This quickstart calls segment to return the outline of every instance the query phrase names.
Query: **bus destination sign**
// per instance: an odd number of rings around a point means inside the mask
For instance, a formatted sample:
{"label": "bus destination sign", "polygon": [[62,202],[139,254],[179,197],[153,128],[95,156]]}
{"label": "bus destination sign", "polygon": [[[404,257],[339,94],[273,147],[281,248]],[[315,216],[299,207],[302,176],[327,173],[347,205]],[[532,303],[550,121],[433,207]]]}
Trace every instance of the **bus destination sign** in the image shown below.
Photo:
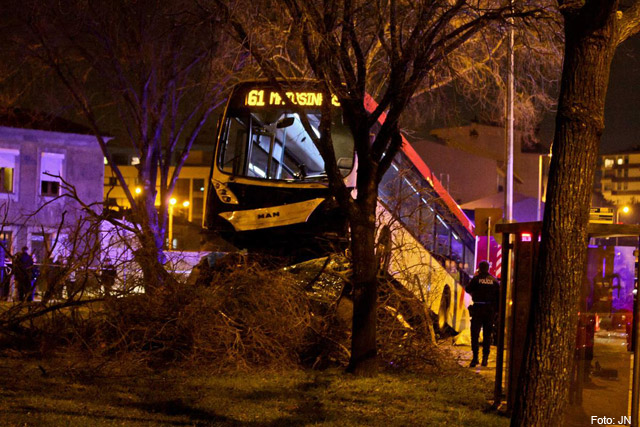
{"label": "bus destination sign", "polygon": [[[278,91],[269,89],[252,89],[246,94],[244,102],[245,106],[259,107],[270,106],[282,106],[286,104],[285,100],[283,99]],[[321,107],[323,100],[323,93],[314,91],[286,91],[285,94],[293,104],[303,107]],[[341,106],[336,96],[332,95],[331,100],[331,104],[336,107]]]}

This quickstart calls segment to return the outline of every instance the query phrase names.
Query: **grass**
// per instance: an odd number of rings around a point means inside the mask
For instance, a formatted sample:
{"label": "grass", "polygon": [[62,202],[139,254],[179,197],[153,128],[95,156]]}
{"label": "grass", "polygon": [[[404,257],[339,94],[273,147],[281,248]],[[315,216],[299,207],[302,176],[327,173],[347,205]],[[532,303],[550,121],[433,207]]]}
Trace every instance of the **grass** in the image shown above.
{"label": "grass", "polygon": [[[507,425],[508,420],[492,413],[485,413],[491,383],[463,369],[433,374],[382,373],[375,378],[353,378],[337,370],[309,371],[258,372],[211,375],[203,369],[180,369],[159,373],[141,369],[134,374],[125,374],[115,369],[78,370],[67,360],[38,360],[3,356],[0,360],[0,425],[61,425],[86,426],[103,425],[154,426],[166,425],[285,426],[313,425],[326,426],[406,426],[410,425],[495,426]],[[98,373],[113,372],[107,376]]]}

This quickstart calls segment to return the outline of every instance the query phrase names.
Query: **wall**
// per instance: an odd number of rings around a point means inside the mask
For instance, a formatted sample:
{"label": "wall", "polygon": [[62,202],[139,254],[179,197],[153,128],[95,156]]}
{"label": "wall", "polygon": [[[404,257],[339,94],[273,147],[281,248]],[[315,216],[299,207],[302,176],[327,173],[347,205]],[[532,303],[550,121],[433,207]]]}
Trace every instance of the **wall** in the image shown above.
{"label": "wall", "polygon": [[32,250],[33,236],[44,229],[45,233],[55,233],[63,217],[66,225],[74,224],[83,214],[80,205],[67,197],[58,198],[41,196],[40,186],[41,152],[56,153],[65,157],[62,163],[62,176],[64,180],[75,186],[78,195],[83,202],[89,205],[96,204],[93,208],[99,213],[102,209],[103,194],[102,189],[104,169],[103,156],[95,138],[91,136],[49,131],[15,128],[0,126],[0,149],[12,149],[18,152],[14,176],[14,190],[12,194],[0,193],[0,214],[3,218],[4,231],[12,231],[12,253],[26,245]]}
{"label": "wall", "polygon": [[498,175],[496,161],[482,157],[431,141],[423,140],[411,143],[413,147],[456,201],[461,204],[496,193],[498,189]]}
{"label": "wall", "polygon": [[[469,186],[494,189],[490,194],[485,191],[469,191],[471,199],[462,198],[463,203],[484,197],[497,191],[496,181],[504,187],[505,132],[503,128],[499,127],[473,123],[466,126],[438,129],[432,131],[432,135],[436,136],[441,144],[453,150],[456,154],[450,156],[449,163],[443,164],[437,167],[447,169],[452,175],[460,174],[459,180]],[[514,191],[530,197],[538,197],[538,173],[539,154],[522,152],[523,144],[522,133],[516,132],[514,144]],[[495,171],[490,173],[487,161],[492,161]],[[430,162],[425,158],[430,167],[436,167],[437,162]],[[469,171],[477,170],[483,172],[474,174]],[[474,179],[482,182],[470,182]]]}

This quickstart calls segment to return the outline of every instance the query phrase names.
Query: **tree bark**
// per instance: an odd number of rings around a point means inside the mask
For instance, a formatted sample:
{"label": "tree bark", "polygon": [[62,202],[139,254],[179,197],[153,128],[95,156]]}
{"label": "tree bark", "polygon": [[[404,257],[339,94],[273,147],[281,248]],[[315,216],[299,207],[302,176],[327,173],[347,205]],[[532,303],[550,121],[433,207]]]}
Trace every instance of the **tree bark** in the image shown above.
{"label": "tree bark", "polygon": [[511,426],[548,426],[560,424],[566,402],[576,342],[578,306],[586,256],[588,215],[600,138],[604,128],[604,109],[610,66],[616,45],[614,37],[617,1],[607,0],[588,0],[584,3],[566,4],[562,10],[565,23],[565,53],[557,118],[538,266],[535,276],[527,338],[527,347],[511,422]]}
{"label": "tree bark", "polygon": [[359,189],[358,196],[359,202],[355,217],[350,218],[351,226],[351,239],[353,274],[353,307],[351,355],[347,371],[359,376],[374,376],[378,370],[376,335],[377,303],[377,277],[378,265],[375,250],[375,234],[376,230],[375,213],[377,202],[377,188]]}
{"label": "tree bark", "polygon": [[156,289],[163,285],[168,283],[170,277],[163,265],[165,260],[163,248],[164,242],[165,230],[160,224],[158,213],[153,200],[149,198],[144,198],[139,205],[136,216],[142,230],[138,235],[140,246],[134,253],[136,261],[140,266],[143,276],[143,281],[146,293],[151,293]]}

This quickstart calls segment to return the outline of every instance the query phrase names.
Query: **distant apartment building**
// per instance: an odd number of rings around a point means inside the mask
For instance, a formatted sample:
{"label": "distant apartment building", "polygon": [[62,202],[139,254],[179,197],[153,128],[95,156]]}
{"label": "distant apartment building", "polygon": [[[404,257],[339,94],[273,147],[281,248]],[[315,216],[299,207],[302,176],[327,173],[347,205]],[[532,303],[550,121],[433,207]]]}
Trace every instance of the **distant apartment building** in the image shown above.
{"label": "distant apartment building", "polygon": [[640,151],[636,150],[604,155],[601,156],[601,177],[600,184],[603,197],[608,201],[618,206],[640,203]]}
{"label": "distant apartment building", "polygon": [[[102,208],[103,156],[95,137],[86,128],[59,118],[34,114],[19,110],[0,111],[0,217],[2,221],[0,236],[4,248],[3,255],[14,254],[26,245],[40,262],[57,236],[59,241],[64,241],[69,226],[73,227],[84,214],[79,204],[67,197],[57,197],[65,194],[62,180],[74,186],[78,196],[86,205],[93,205],[98,213]],[[63,255],[63,245],[58,245],[51,256]]]}
{"label": "distant apartment building", "polygon": [[[468,125],[448,128],[436,129],[431,132],[436,140],[419,140],[411,143],[456,201],[461,204],[492,197],[499,193],[504,194],[505,182],[505,133],[502,127],[472,122]],[[525,144],[523,134],[516,131],[514,149],[514,191],[523,197],[537,199],[540,192],[543,197],[549,160],[549,149],[536,144],[532,146]]]}

